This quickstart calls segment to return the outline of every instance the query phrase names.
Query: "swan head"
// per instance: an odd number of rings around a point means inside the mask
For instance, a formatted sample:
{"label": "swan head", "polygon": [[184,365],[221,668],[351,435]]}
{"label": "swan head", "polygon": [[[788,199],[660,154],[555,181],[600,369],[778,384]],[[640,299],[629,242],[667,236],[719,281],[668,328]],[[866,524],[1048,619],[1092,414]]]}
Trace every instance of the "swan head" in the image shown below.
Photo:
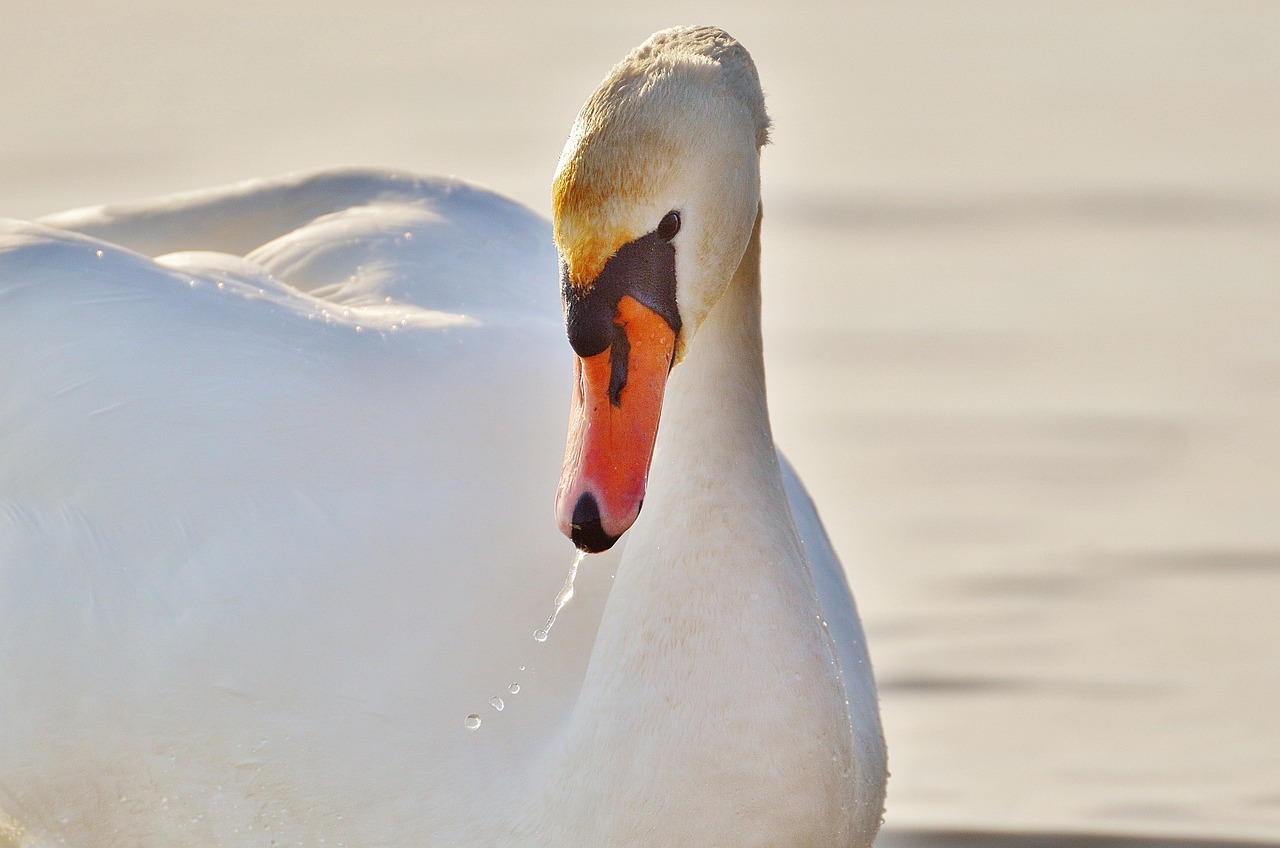
{"label": "swan head", "polygon": [[756,70],[748,52],[721,29],[690,26],[657,32],[614,68],[579,112],[559,162],[552,190],[555,241],[560,254],[562,295],[569,339],[575,353],[576,378],[565,463],[555,504],[559,526],[581,549],[593,552],[610,548],[640,513],[668,374],[727,287],[747,248],[759,208],[759,150],[767,140],[769,123]]}

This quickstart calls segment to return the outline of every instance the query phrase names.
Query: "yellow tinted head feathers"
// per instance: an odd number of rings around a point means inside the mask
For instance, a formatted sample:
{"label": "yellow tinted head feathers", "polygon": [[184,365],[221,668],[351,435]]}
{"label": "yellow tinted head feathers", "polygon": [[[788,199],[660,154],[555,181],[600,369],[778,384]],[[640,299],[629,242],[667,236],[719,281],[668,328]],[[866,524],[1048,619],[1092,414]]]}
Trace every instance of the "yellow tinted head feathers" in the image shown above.
{"label": "yellow tinted head feathers", "polygon": [[572,285],[589,286],[612,255],[626,243],[654,230],[665,214],[691,200],[699,185],[700,158],[714,150],[745,156],[754,167],[759,147],[767,142],[769,122],[754,65],[745,49],[720,29],[709,27],[667,29],[654,35],[614,67],[580,111],[560,159],[552,190],[555,239]]}

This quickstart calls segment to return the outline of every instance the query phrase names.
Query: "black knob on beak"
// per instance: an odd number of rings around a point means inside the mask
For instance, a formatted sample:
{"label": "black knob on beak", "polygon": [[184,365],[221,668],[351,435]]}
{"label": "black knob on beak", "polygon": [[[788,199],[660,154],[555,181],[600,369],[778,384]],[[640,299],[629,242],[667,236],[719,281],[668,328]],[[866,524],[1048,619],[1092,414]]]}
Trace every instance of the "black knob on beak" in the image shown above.
{"label": "black knob on beak", "polygon": [[607,534],[602,527],[598,505],[594,495],[585,491],[580,497],[575,506],[572,519],[572,540],[578,548],[588,553],[598,553],[610,549],[620,537]]}

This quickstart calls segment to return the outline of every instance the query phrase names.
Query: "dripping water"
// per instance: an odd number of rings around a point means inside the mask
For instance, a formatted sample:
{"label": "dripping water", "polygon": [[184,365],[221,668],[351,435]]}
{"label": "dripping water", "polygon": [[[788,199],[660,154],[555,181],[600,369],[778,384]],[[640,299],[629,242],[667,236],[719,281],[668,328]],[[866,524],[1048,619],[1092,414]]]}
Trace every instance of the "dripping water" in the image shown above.
{"label": "dripping water", "polygon": [[558,615],[563,608],[572,598],[574,594],[574,583],[579,566],[586,555],[585,551],[577,550],[563,585],[555,600],[554,608],[545,625],[534,633],[535,640],[539,642],[545,642],[549,635]]}
{"label": "dripping water", "polygon": [[[564,582],[555,599],[554,608],[543,627],[535,632],[534,637],[537,642],[545,642],[560,612],[574,596],[574,583],[578,569],[586,554],[583,550],[577,550]],[[482,718],[476,713],[471,713],[464,719],[464,726],[469,730],[476,730],[482,725]],[[500,713],[507,706],[503,698],[496,695],[489,699],[489,706]],[[514,695],[522,691],[519,682],[512,682],[506,687],[509,694]],[[526,666],[520,665],[519,672],[526,672]]]}

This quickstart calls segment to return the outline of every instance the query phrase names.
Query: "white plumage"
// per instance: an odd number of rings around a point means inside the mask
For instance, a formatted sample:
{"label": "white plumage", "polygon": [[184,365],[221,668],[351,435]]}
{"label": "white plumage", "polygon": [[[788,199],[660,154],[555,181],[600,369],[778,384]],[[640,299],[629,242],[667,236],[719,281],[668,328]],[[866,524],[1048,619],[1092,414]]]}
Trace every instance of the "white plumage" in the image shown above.
{"label": "white plumage", "polygon": [[[0,845],[438,845],[871,844],[883,797],[883,751],[867,652],[841,569],[798,479],[775,457],[753,368],[758,366],[758,242],[673,372],[645,510],[624,551],[586,560],[586,594],[543,646],[532,643],[573,555],[551,516],[572,370],[557,293],[557,260],[548,223],[499,196],[460,182],[348,169],[291,177],[0,226]],[[723,409],[734,432],[763,433],[760,451],[717,435],[698,410]],[[717,396],[726,368],[742,398]],[[744,326],[747,356],[724,348]],[[598,599],[618,573],[603,620]]]}

